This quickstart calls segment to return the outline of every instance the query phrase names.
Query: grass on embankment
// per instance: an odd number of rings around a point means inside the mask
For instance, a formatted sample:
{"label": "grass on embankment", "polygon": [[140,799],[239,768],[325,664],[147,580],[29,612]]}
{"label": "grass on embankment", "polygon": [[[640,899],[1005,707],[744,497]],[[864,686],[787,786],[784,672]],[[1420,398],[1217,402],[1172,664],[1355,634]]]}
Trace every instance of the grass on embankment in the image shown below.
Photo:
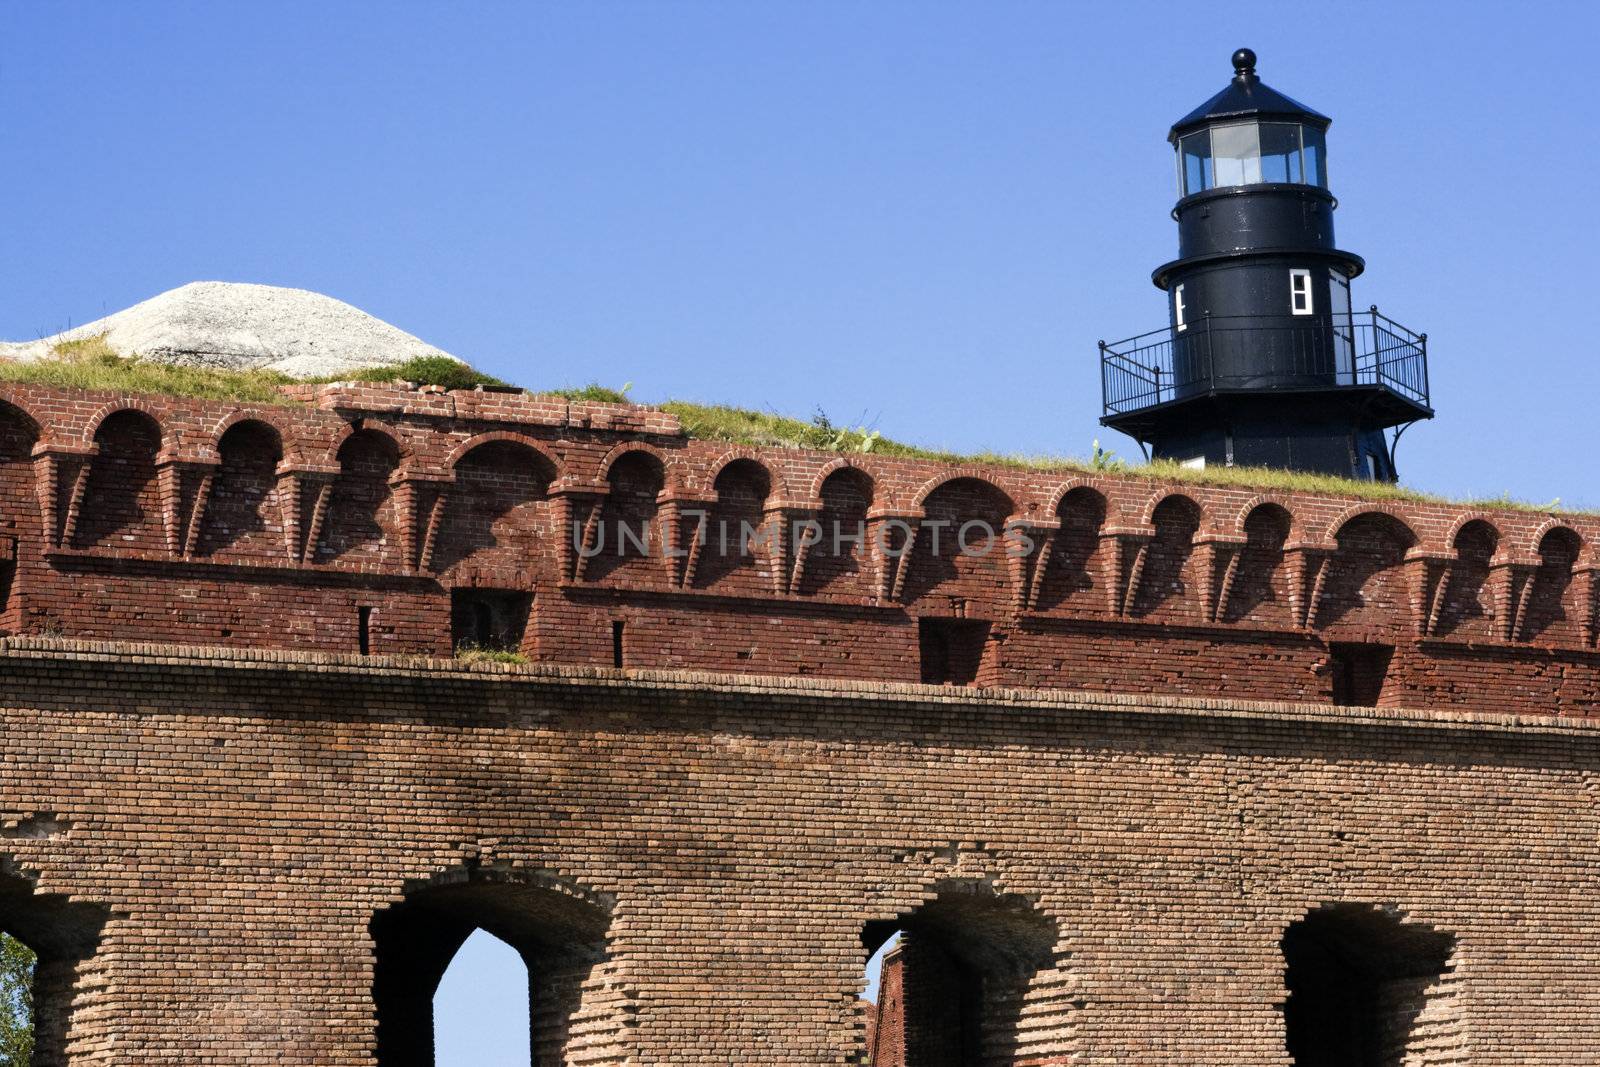
{"label": "grass on embankment", "polygon": [[[1398,486],[1268,468],[1187,468],[1168,461],[1130,465],[1098,451],[1093,458],[1052,455],[965,454],[926,448],[884,437],[876,431],[836,426],[820,413],[810,421],[736,407],[671,400],[658,406],[677,416],[690,437],[756,446],[802,448],[843,453],[863,453],[957,465],[975,464],[1024,469],[1116,474],[1189,484],[1460,505],[1520,511],[1551,511],[1560,503],[1537,504],[1504,497],[1457,501]],[[332,381],[409,382],[453,389],[510,388],[507,383],[447,357],[419,357],[389,366],[362,369],[320,379],[298,380],[270,371],[232,371],[170,365],[117,356],[99,336],[57,344],[54,359],[22,363],[0,360],[0,381],[92,390],[173,395],[259,404],[297,404],[277,388],[287,384],[325,384]],[[580,401],[628,403],[627,386],[619,390],[593,384],[532,392]]]}

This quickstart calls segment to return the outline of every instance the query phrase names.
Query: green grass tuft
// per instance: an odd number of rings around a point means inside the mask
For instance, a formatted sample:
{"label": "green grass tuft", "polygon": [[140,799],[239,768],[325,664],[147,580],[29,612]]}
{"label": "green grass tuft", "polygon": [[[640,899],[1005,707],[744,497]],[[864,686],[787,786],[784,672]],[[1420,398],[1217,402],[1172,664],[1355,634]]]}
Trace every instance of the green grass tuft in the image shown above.
{"label": "green grass tuft", "polygon": [[87,338],[63,342],[54,347],[55,358],[24,362],[0,361],[0,381],[90,390],[165,394],[262,404],[294,404],[277,389],[294,380],[271,371],[230,371],[146,362],[138,359],[119,357],[107,346],[103,335]]}
{"label": "green grass tuft", "polygon": [[508,383],[498,378],[479,371],[466,364],[445,356],[421,356],[396,364],[359,369],[319,379],[307,379],[308,382],[356,381],[374,383],[411,382],[418,385],[438,386],[448,389],[470,389],[480,385],[492,388],[509,388]]}
{"label": "green grass tuft", "polygon": [[[1399,486],[1269,468],[1190,468],[1166,461],[1129,465],[1098,449],[1090,459],[1066,455],[966,454],[927,448],[883,437],[873,429],[834,426],[821,412],[810,421],[737,407],[671,400],[659,407],[677,417],[690,437],[762,447],[800,448],[843,453],[862,453],[956,465],[984,465],[1025,470],[1104,473],[1176,483],[1330,495],[1373,500],[1397,500],[1526,512],[1554,512],[1561,502],[1538,503],[1516,500],[1507,495],[1484,499],[1455,500]],[[101,335],[57,344],[54,358],[25,363],[0,360],[0,381],[113,392],[141,392],[263,404],[296,404],[277,389],[296,380],[272,371],[228,371],[167,365],[116,356]],[[453,389],[508,388],[507,383],[447,357],[431,356],[300,383],[321,385],[329,381],[410,382]],[[538,391],[576,401],[627,403],[630,384],[616,390],[594,382],[581,386]],[[519,654],[466,650],[468,661],[523,662]]]}
{"label": "green grass tuft", "polygon": [[623,386],[620,390],[607,387],[595,382],[591,382],[581,387],[565,387],[556,389],[536,390],[537,394],[560,396],[572,401],[579,401],[623,404],[632,403],[626,395],[631,383]]}
{"label": "green grass tuft", "polygon": [[480,648],[469,646],[461,646],[455,650],[454,658],[463,664],[486,663],[513,664],[524,664],[528,662],[525,654],[510,651]]}

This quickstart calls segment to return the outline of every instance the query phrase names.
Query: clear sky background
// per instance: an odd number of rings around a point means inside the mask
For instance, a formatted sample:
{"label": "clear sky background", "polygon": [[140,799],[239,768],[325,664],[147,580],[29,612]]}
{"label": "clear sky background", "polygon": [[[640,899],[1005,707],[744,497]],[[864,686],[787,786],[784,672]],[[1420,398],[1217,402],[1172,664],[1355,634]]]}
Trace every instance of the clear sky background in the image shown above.
{"label": "clear sky background", "polygon": [[1595,4],[711,3],[56,3],[0,2],[0,118],[4,123],[0,337],[25,340],[84,322],[195,279],[301,286],[337,296],[520,385],[633,384],[634,398],[719,401],[876,427],[886,435],[959,450],[1085,454],[1094,438],[1127,455],[1137,448],[1100,427],[1096,345],[1166,323],[1149,270],[1176,254],[1169,124],[1225,85],[1233,48],[1254,47],[1266,82],[1334,118],[1329,155],[1340,245],[1367,258],[1353,298],[1429,335],[1436,420],[1409,431],[1397,455],[1405,483],[1425,490],[1599,507],[1596,350],[1597,16]]}

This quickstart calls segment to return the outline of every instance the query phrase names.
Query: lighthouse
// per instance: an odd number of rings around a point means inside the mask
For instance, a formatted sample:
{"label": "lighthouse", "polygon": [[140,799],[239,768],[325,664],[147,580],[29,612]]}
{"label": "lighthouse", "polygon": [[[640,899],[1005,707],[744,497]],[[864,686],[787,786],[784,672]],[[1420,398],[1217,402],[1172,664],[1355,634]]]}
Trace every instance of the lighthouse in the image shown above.
{"label": "lighthouse", "polygon": [[1376,305],[1358,308],[1351,291],[1365,261],[1336,245],[1334,232],[1335,199],[1328,179],[1328,118],[1264,84],[1257,75],[1255,53],[1241,48],[1232,55],[1234,75],[1226,87],[1171,127],[1178,199],[1172,211],[1179,233],[1178,257],[1154,270],[1153,282],[1166,296],[1168,325],[1100,348],[1105,425],[1135,437],[1151,456],[1194,467],[1253,466],[1313,472],[1374,481],[1396,481],[1393,442],[1407,425],[1433,416],[1429,400],[1426,338],[1381,314]]}

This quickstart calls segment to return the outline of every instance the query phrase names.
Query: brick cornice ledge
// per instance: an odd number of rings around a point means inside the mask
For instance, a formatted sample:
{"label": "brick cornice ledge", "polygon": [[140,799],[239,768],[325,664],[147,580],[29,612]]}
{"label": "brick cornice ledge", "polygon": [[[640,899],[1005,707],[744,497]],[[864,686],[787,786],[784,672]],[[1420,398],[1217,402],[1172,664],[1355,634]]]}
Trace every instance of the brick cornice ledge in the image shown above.
{"label": "brick cornice ledge", "polygon": [[639,692],[680,693],[691,691],[782,699],[821,698],[869,703],[891,702],[930,705],[950,705],[1009,712],[1084,712],[1223,720],[1260,720],[1346,727],[1439,730],[1490,734],[1600,737],[1600,719],[1498,714],[1451,709],[1338,707],[1316,704],[1021,688],[968,688],[841,679],[665,670],[634,670],[554,664],[461,663],[453,659],[416,656],[370,656],[271,649],[244,649],[19,636],[0,638],[0,671],[6,662],[51,661],[234,670],[366,676],[377,679],[451,681],[539,686],[568,685]]}

